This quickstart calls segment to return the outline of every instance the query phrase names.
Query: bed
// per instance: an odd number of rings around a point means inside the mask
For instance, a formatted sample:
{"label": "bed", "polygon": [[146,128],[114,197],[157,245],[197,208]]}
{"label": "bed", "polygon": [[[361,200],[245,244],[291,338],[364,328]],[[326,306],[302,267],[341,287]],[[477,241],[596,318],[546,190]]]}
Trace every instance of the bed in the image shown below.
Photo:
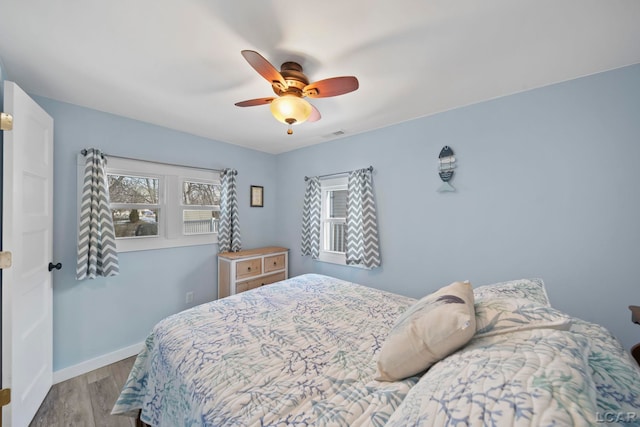
{"label": "bed", "polygon": [[[135,417],[152,426],[340,426],[585,425],[640,425],[640,369],[613,336],[600,326],[574,318],[551,308],[542,281],[527,279],[474,288],[471,303],[475,317],[467,341],[452,351],[438,356],[429,368],[403,378],[381,378],[383,354],[408,354],[389,346],[402,318],[417,315],[418,300],[321,275],[307,274],[198,306],[166,318],[153,328],[111,413]],[[464,305],[453,296],[435,294],[439,307],[421,311],[448,313]],[[430,329],[447,322],[438,320]]]}

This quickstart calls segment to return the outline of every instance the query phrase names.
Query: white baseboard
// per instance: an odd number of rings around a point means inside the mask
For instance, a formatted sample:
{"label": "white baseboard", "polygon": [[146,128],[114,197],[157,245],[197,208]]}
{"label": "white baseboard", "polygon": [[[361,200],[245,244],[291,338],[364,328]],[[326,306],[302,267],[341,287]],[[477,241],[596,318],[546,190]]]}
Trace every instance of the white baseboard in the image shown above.
{"label": "white baseboard", "polygon": [[144,341],[130,346],[80,363],[76,365],[61,369],[53,372],[53,384],[59,383],[94,370],[108,365],[138,354],[144,346]]}

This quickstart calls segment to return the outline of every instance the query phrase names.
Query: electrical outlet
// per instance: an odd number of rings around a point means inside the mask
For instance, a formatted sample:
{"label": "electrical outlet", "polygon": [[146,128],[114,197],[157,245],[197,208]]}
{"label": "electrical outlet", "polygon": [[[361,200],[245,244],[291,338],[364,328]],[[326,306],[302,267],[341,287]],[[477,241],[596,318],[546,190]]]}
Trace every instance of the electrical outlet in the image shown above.
{"label": "electrical outlet", "polygon": [[187,304],[192,303],[194,298],[194,293],[191,291],[186,293],[186,297],[185,299]]}

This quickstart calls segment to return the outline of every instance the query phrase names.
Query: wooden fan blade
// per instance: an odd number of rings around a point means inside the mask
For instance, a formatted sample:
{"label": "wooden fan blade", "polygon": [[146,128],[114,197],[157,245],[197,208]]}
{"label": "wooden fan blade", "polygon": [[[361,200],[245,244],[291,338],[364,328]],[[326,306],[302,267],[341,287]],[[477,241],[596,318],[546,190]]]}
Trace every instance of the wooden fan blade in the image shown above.
{"label": "wooden fan blade", "polygon": [[250,65],[263,77],[272,84],[277,84],[281,85],[281,89],[284,90],[288,87],[283,77],[277,69],[262,56],[257,52],[250,50],[242,50],[241,53]]}
{"label": "wooden fan blade", "polygon": [[316,107],[311,104],[312,110],[311,114],[307,120],[309,122],[313,122],[317,121],[321,119],[321,115],[319,111]]}
{"label": "wooden fan blade", "polygon": [[268,104],[272,102],[275,98],[273,97],[269,97],[267,98],[263,98],[253,99],[235,103],[236,106],[241,107],[247,107],[261,105]]}
{"label": "wooden fan blade", "polygon": [[356,77],[352,76],[344,76],[340,77],[337,77],[326,79],[311,83],[303,89],[303,95],[313,98],[330,97],[345,94],[357,90],[359,87],[359,83]]}

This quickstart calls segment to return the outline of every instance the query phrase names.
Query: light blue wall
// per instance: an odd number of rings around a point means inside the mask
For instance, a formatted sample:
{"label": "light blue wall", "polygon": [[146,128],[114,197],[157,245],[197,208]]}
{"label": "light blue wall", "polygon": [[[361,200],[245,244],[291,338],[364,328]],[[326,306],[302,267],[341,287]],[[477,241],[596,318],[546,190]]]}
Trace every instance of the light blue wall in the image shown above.
{"label": "light blue wall", "polygon": [[[540,277],[545,280],[553,305],[578,317],[606,325],[628,348],[640,340],[640,329],[631,323],[628,305],[640,303],[640,109],[640,64],[478,104],[277,156],[278,244],[291,248],[290,273],[319,272],[418,298],[454,280],[469,279],[476,285],[524,277]],[[365,167],[373,164],[383,267],[370,271],[322,263],[300,256],[300,230],[304,177]],[[451,145],[459,162],[453,182],[457,193],[436,193],[441,182],[437,173],[437,156],[442,146]]]}
{"label": "light blue wall", "polygon": [[[210,168],[234,167],[238,170],[239,213],[244,247],[254,247],[274,244],[277,216],[275,201],[275,156],[170,130],[156,126],[40,97],[33,97],[54,119],[54,262],[62,262],[63,270],[54,273],[54,371],[94,358],[143,341],[157,320],[189,307],[185,302],[185,292],[194,291],[194,305],[215,299],[217,295],[217,245],[207,245],[120,254],[120,276],[79,282],[75,280],[77,211],[76,157],[81,148],[98,147],[108,154]],[[249,208],[249,185],[265,186],[265,208]]]}

